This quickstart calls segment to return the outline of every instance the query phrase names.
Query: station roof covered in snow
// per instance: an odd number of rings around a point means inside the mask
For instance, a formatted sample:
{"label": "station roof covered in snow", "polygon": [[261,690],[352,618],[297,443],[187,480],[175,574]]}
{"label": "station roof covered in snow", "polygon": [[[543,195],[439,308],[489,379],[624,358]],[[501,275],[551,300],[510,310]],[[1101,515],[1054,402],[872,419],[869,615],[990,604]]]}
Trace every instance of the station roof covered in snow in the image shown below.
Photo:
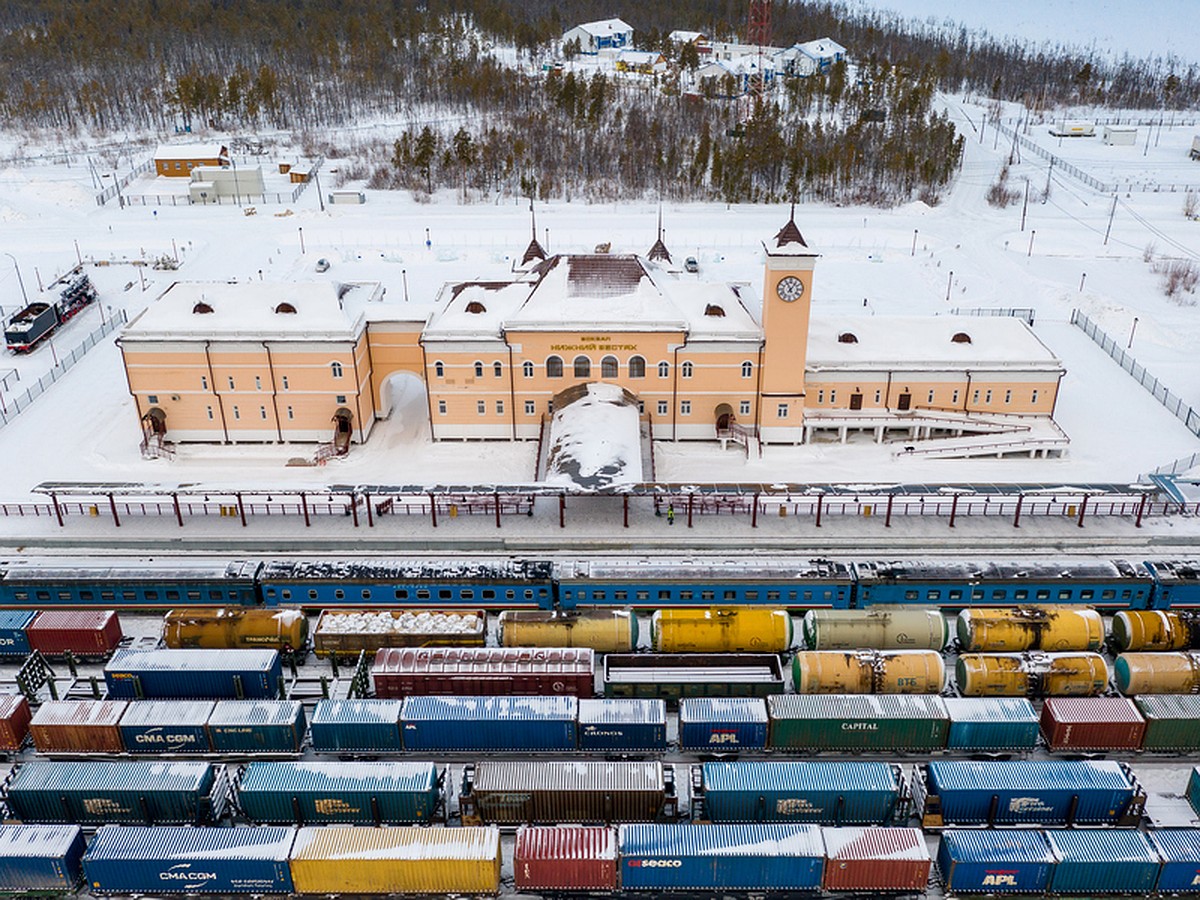
{"label": "station roof covered in snow", "polygon": [[197,143],[193,144],[170,144],[158,145],[153,158],[163,160],[180,160],[217,159],[228,156],[228,151],[224,145],[217,143]]}

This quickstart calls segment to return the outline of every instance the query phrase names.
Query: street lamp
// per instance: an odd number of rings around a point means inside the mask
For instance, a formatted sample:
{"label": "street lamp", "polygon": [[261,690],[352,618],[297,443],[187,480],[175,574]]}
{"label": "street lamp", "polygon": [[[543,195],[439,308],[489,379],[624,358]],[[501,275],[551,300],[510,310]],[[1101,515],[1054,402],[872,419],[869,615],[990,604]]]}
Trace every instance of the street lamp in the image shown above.
{"label": "street lamp", "polygon": [[28,299],[27,295],[15,256],[11,253],[5,252],[4,255],[8,256],[13,262],[24,302],[28,306]]}
{"label": "street lamp", "polygon": [[236,159],[231,153],[230,160],[233,169],[235,192],[235,201],[240,208],[240,189],[239,180],[236,163]]}
{"label": "street lamp", "polygon": [[319,182],[319,171],[314,168],[313,175],[320,206],[320,211],[325,212],[325,206]]}

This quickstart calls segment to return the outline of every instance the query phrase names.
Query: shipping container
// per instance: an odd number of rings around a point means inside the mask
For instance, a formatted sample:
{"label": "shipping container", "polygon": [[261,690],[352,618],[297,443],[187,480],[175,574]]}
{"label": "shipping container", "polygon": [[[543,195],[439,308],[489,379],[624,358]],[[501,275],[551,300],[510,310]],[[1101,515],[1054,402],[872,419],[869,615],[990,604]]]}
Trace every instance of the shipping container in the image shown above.
{"label": "shipping container", "polygon": [[1153,891],[1161,865],[1159,856],[1144,834],[1135,830],[1049,830],[1045,834],[1051,849],[1059,857],[1050,878],[1050,890],[1055,893],[1082,896],[1098,894],[1122,893],[1147,895]]}
{"label": "shipping container", "polygon": [[1163,610],[1124,610],[1117,613],[1112,619],[1112,639],[1116,650],[1122,653],[1130,651],[1176,651],[1188,649],[1193,644],[1193,631],[1188,620],[1180,612]]}
{"label": "shipping container", "polygon": [[36,750],[40,753],[120,753],[124,750],[119,722],[128,705],[125,700],[101,701],[48,701],[41,704],[31,719],[30,731]]}
{"label": "shipping container", "polygon": [[295,753],[301,750],[307,729],[307,723],[304,709],[301,701],[283,700],[223,700],[216,703],[207,723],[210,740],[214,752],[229,754],[252,753]]}
{"label": "shipping container", "polygon": [[798,651],[792,659],[793,686],[798,693],[825,694],[869,693],[890,694],[928,694],[941,692],[945,679],[945,668],[940,652],[928,650],[902,650],[894,651],[856,650],[852,651]]}
{"label": "shipping container", "polygon": [[465,647],[461,648],[411,648],[378,650],[371,670],[377,696],[383,698],[401,698],[413,695],[492,696],[503,694],[537,696],[564,694],[588,698],[595,693],[594,651],[586,648],[503,648]]}
{"label": "shipping container", "polygon": [[907,819],[908,807],[903,781],[898,767],[880,762],[738,761],[706,762],[692,768],[692,815],[694,819],[715,822],[795,822],[828,825],[884,825]]}
{"label": "shipping container", "polygon": [[63,657],[69,654],[79,659],[98,659],[106,657],[116,649],[124,634],[116,612],[112,610],[54,610],[41,611],[25,629],[30,647],[48,657]]}
{"label": "shipping container", "polygon": [[161,701],[146,700],[130,703],[120,721],[120,729],[124,746],[128,753],[206,753],[211,751],[207,723],[216,704],[212,701],[189,701],[183,700]]}
{"label": "shipping container", "polygon": [[210,650],[206,649],[166,649],[145,651],[118,651],[103,669],[110,697],[130,699],[161,698],[246,699],[275,699],[279,694],[282,671],[278,651],[262,649]]}
{"label": "shipping container", "polygon": [[481,761],[466,767],[459,801],[463,824],[541,824],[643,822],[674,818],[676,800],[669,772],[660,762]]}
{"label": "shipping container", "polygon": [[1181,894],[1193,894],[1200,890],[1200,828],[1164,828],[1148,833],[1149,840],[1163,862],[1156,885],[1156,890],[1160,895]]}
{"label": "shipping container", "polygon": [[1169,693],[1191,693],[1200,691],[1200,652],[1126,652],[1118,655],[1114,665],[1114,684],[1119,692],[1128,696],[1146,694]]}
{"label": "shipping container", "polygon": [[955,681],[959,692],[965,696],[1037,696],[1062,697],[1096,696],[1107,690],[1109,675],[1107,664],[1101,654],[1090,652],[1060,653],[1033,652],[1000,654],[963,653],[956,660]]}
{"label": "shipping container", "polygon": [[315,706],[309,727],[312,749],[317,752],[394,752],[403,749],[400,721],[404,704],[398,700],[359,699],[355,700],[320,700]]}
{"label": "shipping container", "polygon": [[562,751],[577,749],[578,700],[572,696],[524,697],[413,697],[404,699],[401,716],[404,748],[409,751]]}
{"label": "shipping container", "polygon": [[723,697],[701,698],[693,697],[680,700],[678,721],[679,725],[679,742],[682,749],[720,753],[735,753],[746,750],[761,750],[767,746],[768,730],[768,714],[765,700],[758,697]]}
{"label": "shipping container", "polygon": [[618,892],[617,831],[615,827],[595,826],[535,826],[523,825],[517,831],[513,861],[515,887],[520,891],[593,891]]}
{"label": "shipping container", "polygon": [[482,610],[465,610],[338,609],[322,611],[314,631],[314,651],[320,656],[352,657],[363,651],[372,656],[384,648],[449,646],[483,646],[486,638],[486,613]]}
{"label": "shipping container", "polygon": [[918,828],[822,828],[821,833],[825,848],[825,863],[823,886],[826,891],[841,891],[924,894],[928,886],[932,862],[922,831]]}
{"label": "shipping container", "polygon": [[578,747],[582,750],[614,752],[649,750],[664,751],[667,747],[667,719],[665,701],[659,699],[600,698],[596,699],[580,699],[578,707]]}
{"label": "shipping container", "polygon": [[775,749],[844,750],[884,752],[941,750],[946,745],[949,723],[945,705],[940,697],[919,695],[777,695],[768,698],[768,712],[770,720],[770,746]]}
{"label": "shipping container", "polygon": [[1198,817],[1200,817],[1200,767],[1194,767],[1191,772],[1187,786],[1186,795],[1190,805]]}
{"label": "shipping container", "polygon": [[581,647],[590,648],[597,652],[631,652],[636,649],[638,640],[638,618],[628,609],[590,609],[566,611],[530,610],[504,610],[499,617],[499,632],[502,645],[506,647]]}
{"label": "shipping container", "polygon": [[1132,699],[1120,697],[1085,697],[1061,698],[1046,699],[1041,716],[1041,728],[1047,744],[1052,751],[1065,750],[1100,750],[1139,749],[1144,739],[1146,724]]}
{"label": "shipping container", "polygon": [[762,652],[783,653],[791,648],[794,640],[793,622],[787,610],[761,607],[716,607],[712,608],[677,608],[657,610],[651,616],[651,648],[656,651],[677,653],[686,652],[715,653],[745,652],[758,653]]}
{"label": "shipping container", "polygon": [[955,750],[994,752],[999,751],[1030,751],[1036,747],[1040,728],[1038,715],[1030,701],[1025,698],[1008,698],[986,697],[982,698],[945,698],[944,702],[950,721],[947,748]]}
{"label": "shipping container", "polygon": [[366,762],[317,762],[282,761],[278,762],[250,762],[235,783],[238,802],[245,815],[254,822],[286,824],[396,824],[427,823],[434,819],[440,805],[441,779],[434,763],[398,761]]}
{"label": "shipping container", "polygon": [[808,610],[803,621],[804,644],[811,650],[843,650],[872,649],[885,650],[918,649],[941,651],[949,641],[949,625],[940,609],[926,609],[881,605],[861,610],[821,609]]}
{"label": "shipping container", "polygon": [[174,649],[245,649],[250,648],[271,649],[287,653],[306,650],[308,640],[308,620],[302,610],[234,607],[176,608],[167,612],[163,620],[162,637],[165,646]]}
{"label": "shipping container", "polygon": [[958,614],[957,634],[961,652],[1018,652],[1030,650],[1053,651],[1099,651],[1104,643],[1105,633],[1103,619],[1095,609],[1048,606],[1023,606],[1012,608],[967,608]]}
{"label": "shipping container", "polygon": [[193,761],[150,762],[146,761],[81,761],[67,762],[30,761],[19,766],[7,791],[7,803],[14,816],[26,822],[89,824],[208,824],[218,821],[224,814],[228,797],[228,782],[223,769],[208,763]]}
{"label": "shipping container", "polygon": [[824,866],[824,847],[819,826],[787,824],[726,824],[722,825],[622,824],[618,834],[622,887],[626,890],[672,892],[677,890],[803,892],[820,890]]}
{"label": "shipping container", "polygon": [[82,880],[81,860],[85,850],[85,843],[80,827],[71,825],[19,825],[0,825],[0,892],[7,894],[73,894]]}
{"label": "shipping container", "polygon": [[656,697],[671,701],[686,697],[763,697],[784,692],[784,679],[779,657],[774,654],[612,654],[605,655],[603,666],[603,688],[605,697]]}
{"label": "shipping container", "polygon": [[1012,830],[1003,831],[949,830],[942,835],[937,856],[937,863],[947,893],[1022,894],[1042,894],[1046,892],[1056,857],[1042,831]]}
{"label": "shipping container", "polygon": [[26,633],[26,628],[37,614],[36,610],[0,610],[0,656],[27,656],[31,650]]}
{"label": "shipping container", "polygon": [[107,825],[99,829],[82,861],[88,890],[93,895],[182,893],[231,894],[274,894],[294,892],[288,860],[296,834],[293,828],[273,827],[237,828],[142,827]]}
{"label": "shipping container", "polygon": [[0,697],[0,751],[14,752],[20,750],[28,737],[32,715],[28,700],[22,694],[13,694]]}
{"label": "shipping container", "polygon": [[499,832],[497,828],[425,828],[304,827],[297,832],[291,858],[291,870],[296,894],[356,895],[387,894],[495,895],[500,889],[501,855]]}
{"label": "shipping container", "polygon": [[1141,696],[1133,698],[1138,711],[1147,724],[1141,748],[1147,751],[1159,751],[1180,752],[1200,749],[1200,697],[1193,695],[1166,695]]}

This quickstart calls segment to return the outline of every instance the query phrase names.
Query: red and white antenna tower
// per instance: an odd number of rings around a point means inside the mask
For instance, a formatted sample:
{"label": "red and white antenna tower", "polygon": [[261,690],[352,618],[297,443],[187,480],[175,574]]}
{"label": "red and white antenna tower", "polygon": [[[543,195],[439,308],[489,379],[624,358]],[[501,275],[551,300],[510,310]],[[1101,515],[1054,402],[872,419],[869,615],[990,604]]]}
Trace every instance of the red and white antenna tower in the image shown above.
{"label": "red and white antenna tower", "polygon": [[772,37],[772,0],[749,0],[748,25],[747,35],[749,44],[761,47],[770,46]]}

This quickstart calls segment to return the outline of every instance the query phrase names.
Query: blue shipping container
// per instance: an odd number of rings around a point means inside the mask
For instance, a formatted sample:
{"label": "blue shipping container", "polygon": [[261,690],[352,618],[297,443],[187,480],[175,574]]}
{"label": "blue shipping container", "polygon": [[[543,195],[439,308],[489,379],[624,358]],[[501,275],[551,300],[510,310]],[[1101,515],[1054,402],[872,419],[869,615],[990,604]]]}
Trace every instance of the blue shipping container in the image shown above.
{"label": "blue shipping container", "polygon": [[252,821],[263,823],[289,823],[316,825],[333,823],[390,824],[422,823],[431,821],[438,806],[440,783],[436,765],[430,762],[251,762],[238,781],[237,792],[241,808]]}
{"label": "blue shipping container", "polygon": [[282,671],[278,651],[264,649],[162,649],[146,651],[118,651],[103,670],[110,698],[133,699],[153,698],[224,699],[275,699],[278,695]]}
{"label": "blue shipping container", "polygon": [[578,711],[578,740],[580,749],[600,751],[665,750],[667,745],[665,700],[659,699],[599,698],[601,699],[580,699]]}
{"label": "blue shipping container", "polygon": [[1156,886],[1157,891],[1162,894],[1179,893],[1194,893],[1200,891],[1200,828],[1170,828],[1157,830],[1149,833],[1149,839],[1163,862]]}
{"label": "blue shipping container", "polygon": [[373,752],[402,750],[400,720],[403,703],[399,700],[364,699],[360,700],[323,700],[316,703],[310,724],[312,749],[319,752]]}
{"label": "blue shipping container", "polygon": [[80,827],[73,825],[0,825],[0,892],[40,892],[73,893],[82,880],[81,860],[85,850],[85,843]]}
{"label": "blue shipping container", "polygon": [[409,696],[403,702],[402,722],[404,746],[408,751],[484,751],[501,750],[526,751],[573,750],[577,747],[576,725],[578,713],[578,699],[572,696],[521,697],[516,696],[469,697]]}
{"label": "blue shipping container", "polygon": [[622,886],[628,890],[726,890],[815,891],[821,887],[824,861],[824,846],[819,826],[784,824],[724,824],[718,825],[626,824],[619,827],[618,839]]}
{"label": "blue shipping container", "polygon": [[1196,814],[1200,817],[1200,766],[1193,768],[1188,781],[1187,790],[1187,796],[1189,803]]}
{"label": "blue shipping container", "polygon": [[937,861],[947,892],[986,893],[1040,894],[1046,891],[1056,858],[1042,831],[959,831],[951,830],[943,833],[937,856]]}
{"label": "blue shipping container", "polygon": [[31,651],[26,632],[26,628],[36,615],[36,611],[26,610],[0,610],[0,655],[6,656],[10,655],[27,656]]}
{"label": "blue shipping container", "polygon": [[704,818],[713,822],[741,822],[780,821],[835,825],[882,825],[891,823],[901,791],[901,779],[894,766],[880,762],[739,761],[735,762],[709,762],[701,765]]}
{"label": "blue shipping container", "polygon": [[999,750],[1030,750],[1035,747],[1039,736],[1039,718],[1031,702],[1024,698],[987,697],[983,698],[946,698],[945,703],[950,719],[948,747],[954,749],[994,751]]}
{"label": "blue shipping container", "polygon": [[307,727],[305,712],[301,702],[288,700],[227,700],[217,702],[208,722],[209,737],[213,750],[219,753],[296,753],[302,747]]}
{"label": "blue shipping container", "polygon": [[766,747],[769,720],[765,701],[761,698],[685,698],[680,700],[679,721],[680,744],[683,749],[716,752],[736,752],[742,750],[762,749]]}
{"label": "blue shipping container", "polygon": [[266,826],[253,828],[202,828],[105,826],[99,829],[83,860],[83,870],[91,894],[160,893],[291,893],[293,888],[288,861],[296,831],[291,828]]}
{"label": "blue shipping container", "polygon": [[123,745],[129,753],[206,753],[210,750],[207,721],[215,705],[214,701],[141,701],[128,705],[119,722]]}
{"label": "blue shipping container", "polygon": [[1051,830],[1046,832],[1047,840],[1059,859],[1050,879],[1050,889],[1058,894],[1125,893],[1149,894],[1154,888],[1161,863],[1158,854],[1141,832],[1131,829],[1095,829],[1075,831]]}

